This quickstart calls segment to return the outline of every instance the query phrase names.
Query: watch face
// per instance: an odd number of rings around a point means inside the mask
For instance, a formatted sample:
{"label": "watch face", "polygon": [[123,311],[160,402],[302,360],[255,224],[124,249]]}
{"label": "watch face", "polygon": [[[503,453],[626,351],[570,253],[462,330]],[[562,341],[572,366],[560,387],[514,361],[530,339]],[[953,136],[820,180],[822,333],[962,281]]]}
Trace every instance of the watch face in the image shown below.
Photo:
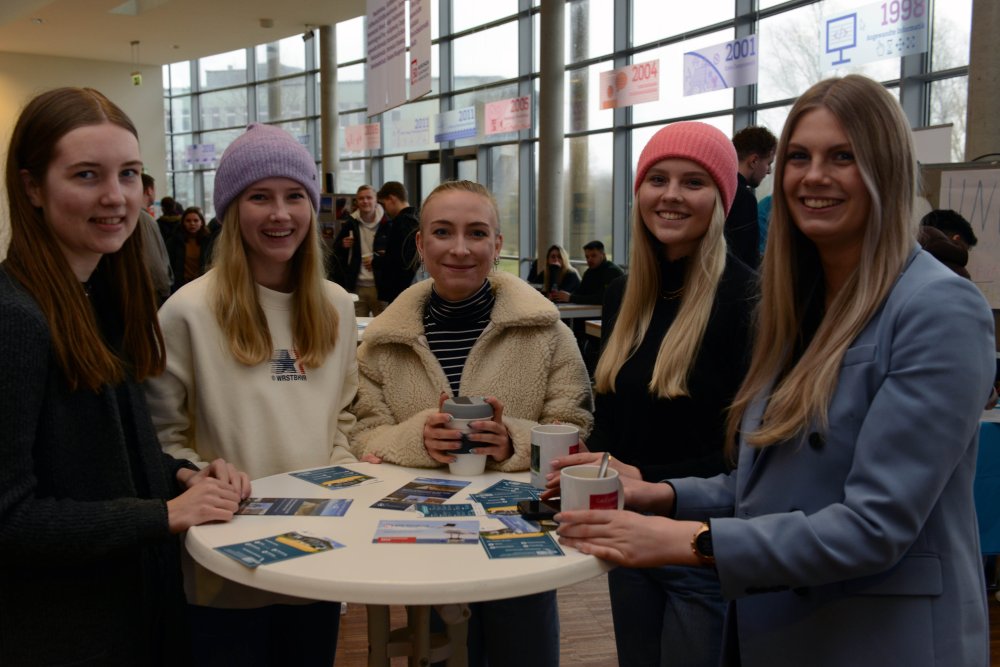
{"label": "watch face", "polygon": [[713,557],[714,555],[712,540],[710,530],[706,530],[698,534],[695,542],[697,550],[702,556],[709,557]]}

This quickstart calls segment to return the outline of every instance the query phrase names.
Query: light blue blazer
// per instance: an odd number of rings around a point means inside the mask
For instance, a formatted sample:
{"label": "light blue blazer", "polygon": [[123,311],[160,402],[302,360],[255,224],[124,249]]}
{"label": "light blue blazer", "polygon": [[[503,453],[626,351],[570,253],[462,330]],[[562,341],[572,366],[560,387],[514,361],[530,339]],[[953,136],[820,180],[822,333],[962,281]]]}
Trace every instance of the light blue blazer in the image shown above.
{"label": "light blue blazer", "polygon": [[[978,422],[994,376],[994,321],[980,290],[924,252],[916,249],[879,312],[845,352],[825,431],[808,428],[797,439],[758,450],[741,444],[736,472],[706,480],[670,480],[677,492],[677,519],[711,519],[713,543],[723,595],[732,601],[743,667],[861,667],[890,665],[952,667],[988,667],[987,607],[972,489],[977,450]],[[744,415],[743,432],[757,429],[766,401],[758,399]]]}

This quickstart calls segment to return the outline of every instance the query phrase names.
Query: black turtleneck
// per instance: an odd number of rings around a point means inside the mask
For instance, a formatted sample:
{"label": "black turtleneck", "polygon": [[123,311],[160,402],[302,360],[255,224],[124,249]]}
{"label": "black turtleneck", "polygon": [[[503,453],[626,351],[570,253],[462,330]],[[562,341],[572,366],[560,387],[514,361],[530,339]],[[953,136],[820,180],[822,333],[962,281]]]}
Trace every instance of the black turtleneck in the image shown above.
{"label": "black turtleneck", "polygon": [[[729,255],[697,359],[688,379],[689,396],[673,399],[660,399],[651,394],[648,389],[660,344],[677,315],[684,283],[685,259],[674,262],[661,261],[661,290],[646,334],[638,349],[623,365],[617,376],[614,393],[595,395],[595,426],[587,445],[591,451],[608,451],[621,460],[639,467],[645,480],[651,481],[690,476],[708,477],[725,471],[723,452],[726,411],[746,372],[749,356],[749,326],[756,286],[753,271]],[[602,343],[606,343],[616,323],[627,279],[626,275],[616,280],[608,287],[603,308]]]}
{"label": "black turtleneck", "polygon": [[439,362],[448,380],[454,395],[458,397],[462,372],[469,352],[488,323],[495,300],[489,281],[485,280],[483,286],[468,298],[458,301],[448,301],[441,297],[433,287],[424,312],[424,328],[429,347]]}

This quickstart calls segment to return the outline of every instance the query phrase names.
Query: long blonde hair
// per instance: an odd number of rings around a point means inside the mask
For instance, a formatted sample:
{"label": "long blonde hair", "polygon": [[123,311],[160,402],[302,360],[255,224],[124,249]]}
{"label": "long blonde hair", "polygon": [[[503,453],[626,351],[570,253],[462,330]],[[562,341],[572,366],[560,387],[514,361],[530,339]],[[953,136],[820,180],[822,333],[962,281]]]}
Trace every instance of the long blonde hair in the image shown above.
{"label": "long blonde hair", "polygon": [[[717,190],[715,205],[707,231],[687,261],[680,304],[677,315],[660,344],[649,387],[650,392],[661,398],[673,398],[689,395],[687,380],[696,360],[712,309],[716,292],[726,264],[726,244],[723,232],[725,220],[724,206]],[[620,311],[613,331],[595,369],[596,390],[600,393],[614,393],[617,375],[625,362],[638,349],[648,329],[655,306],[661,294],[660,264],[663,246],[645,226],[637,205],[632,205],[632,243],[629,272]]]}
{"label": "long blonde hair", "polygon": [[[732,453],[743,412],[775,382],[760,427],[754,432],[743,435],[751,446],[766,446],[789,439],[815,421],[821,429],[827,427],[828,407],[836,387],[840,366],[845,351],[871,319],[889,293],[915,243],[916,222],[911,215],[916,188],[916,168],[909,125],[898,103],[884,87],[864,76],[852,75],[820,81],[803,94],[793,106],[782,133],[775,170],[773,203],[767,245],[763,260],[762,291],[750,368],[732,406],[728,420],[727,447]],[[871,199],[859,264],[827,309],[813,337],[798,359],[794,359],[806,313],[816,298],[814,289],[824,281],[816,246],[799,231],[791,217],[783,186],[784,156],[791,135],[804,114],[819,108],[826,109],[839,120],[852,146],[859,171]]]}
{"label": "long blonde hair", "polygon": [[[233,355],[241,363],[252,366],[270,359],[273,353],[273,344],[265,315],[258,299],[256,284],[248,263],[240,227],[238,202],[234,201],[226,210],[222,223],[222,229],[214,249],[213,259],[214,277],[213,309]],[[323,254],[314,210],[312,210],[308,232],[291,260],[292,281],[295,287],[293,298],[293,341],[300,359],[306,367],[319,367],[336,346],[339,318],[326,293]]]}

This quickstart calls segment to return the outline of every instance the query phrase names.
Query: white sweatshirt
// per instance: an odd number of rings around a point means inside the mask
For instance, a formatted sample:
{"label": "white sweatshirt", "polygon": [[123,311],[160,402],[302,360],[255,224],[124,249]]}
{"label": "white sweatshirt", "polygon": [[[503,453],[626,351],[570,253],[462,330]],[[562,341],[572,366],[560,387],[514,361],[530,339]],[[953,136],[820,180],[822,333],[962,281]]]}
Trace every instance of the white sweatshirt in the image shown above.
{"label": "white sweatshirt", "polygon": [[[210,304],[210,288],[215,275],[214,269],[177,291],[158,312],[168,354],[165,373],[146,382],[146,396],[163,451],[203,466],[217,457],[225,458],[254,479],[298,469],[356,461],[348,447],[347,436],[356,418],[348,411],[358,387],[356,323],[352,299],[338,284],[326,282],[327,293],[339,316],[337,345],[320,368],[303,368],[293,348],[291,322],[292,296],[258,286],[258,297],[266,317],[275,349],[271,361],[250,367],[234,360]],[[226,607],[253,607],[276,601],[249,594],[255,590],[241,587],[246,594],[238,601],[201,582],[205,573],[199,572],[196,600],[190,576],[185,576],[189,602]]]}

